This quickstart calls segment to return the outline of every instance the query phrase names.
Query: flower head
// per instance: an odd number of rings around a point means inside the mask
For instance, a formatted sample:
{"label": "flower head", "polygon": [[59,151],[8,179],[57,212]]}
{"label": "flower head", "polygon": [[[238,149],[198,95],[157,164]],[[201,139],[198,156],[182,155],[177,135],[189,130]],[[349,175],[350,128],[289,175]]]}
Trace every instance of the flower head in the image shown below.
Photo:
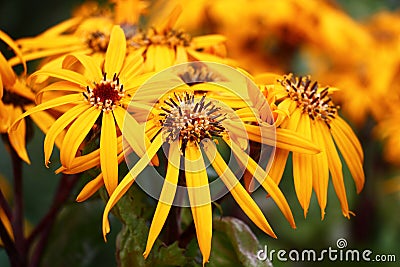
{"label": "flower head", "polygon": [[[123,160],[123,152],[121,140],[118,136],[123,128],[125,109],[136,89],[149,75],[137,76],[141,71],[143,59],[139,54],[126,56],[126,44],[124,32],[119,26],[114,26],[110,36],[110,40],[105,57],[104,64],[98,62],[93,58],[80,54],[69,55],[66,59],[80,64],[85,68],[83,72],[63,69],[40,70],[30,76],[32,81],[41,75],[53,77],[59,80],[40,90],[35,98],[39,99],[48,92],[57,91],[65,91],[64,95],[43,102],[19,117],[12,127],[11,132],[19,128],[19,124],[22,118],[38,111],[69,104],[72,108],[62,114],[50,128],[45,138],[44,144],[45,162],[47,167],[52,151],[55,138],[65,131],[65,137],[60,148],[60,160],[63,168],[59,170],[71,173],[81,172],[95,166],[100,165],[102,173],[89,185],[89,189],[98,188],[104,184],[110,195],[118,184],[118,163]],[[100,138],[100,148],[89,153],[82,153],[81,148],[91,137]],[[136,153],[143,154],[145,147],[138,144],[133,148]],[[85,199],[95,191],[84,189],[85,196],[80,195],[79,199]]]}
{"label": "flower head", "polygon": [[[172,205],[181,205],[175,202],[183,187],[192,213],[200,250],[203,256],[203,263],[207,262],[210,254],[212,233],[212,215],[211,202],[215,200],[215,194],[211,180],[207,172],[207,168],[213,168],[219,178],[248,217],[264,232],[274,237],[276,237],[260,209],[241,184],[239,180],[241,178],[223,158],[218,150],[221,145],[230,147],[232,155],[243,169],[248,171],[270,194],[289,222],[294,228],[294,221],[289,207],[282,193],[276,185],[268,176],[264,169],[259,166],[256,161],[247,154],[243,136],[257,130],[244,127],[248,122],[256,120],[257,115],[242,117],[240,113],[232,109],[221,100],[216,100],[206,94],[208,86],[216,86],[206,83],[199,83],[194,86],[182,84],[175,89],[157,97],[156,103],[148,108],[148,116],[144,119],[146,134],[152,141],[144,156],[132,164],[130,171],[123,179],[111,196],[106,206],[103,217],[103,232],[105,236],[110,230],[108,215],[111,209],[125,193],[134,182],[140,182],[139,175],[148,164],[150,159],[161,149],[166,153],[168,160],[166,175],[158,199],[159,199],[150,230],[144,256],[147,257],[164,224]],[[258,141],[272,146],[274,137],[267,137]],[[131,111],[133,116],[140,114],[137,107]],[[259,131],[268,125],[260,125],[256,127]],[[269,134],[273,133],[273,127],[269,124]],[[146,181],[152,178],[146,175]]]}
{"label": "flower head", "polygon": [[[343,216],[349,217],[350,212],[348,205],[343,177],[342,166],[337,147],[342,155],[354,179],[358,193],[362,190],[364,183],[364,174],[362,165],[363,159],[363,153],[360,143],[348,124],[338,114],[339,107],[334,104],[330,96],[333,91],[328,87],[321,89],[317,82],[313,82],[309,76],[299,77],[290,74],[283,77],[276,76],[276,83],[272,86],[266,87],[276,96],[277,108],[283,111],[278,118],[280,128],[292,130],[313,141],[321,148],[322,152],[316,155],[304,154],[293,152],[293,169],[294,183],[298,199],[306,216],[313,188],[316,193],[321,210],[321,216],[324,217],[327,199],[328,181],[330,172],[335,190],[341,204]],[[279,184],[288,156],[288,151],[277,148],[275,158],[270,175]]]}

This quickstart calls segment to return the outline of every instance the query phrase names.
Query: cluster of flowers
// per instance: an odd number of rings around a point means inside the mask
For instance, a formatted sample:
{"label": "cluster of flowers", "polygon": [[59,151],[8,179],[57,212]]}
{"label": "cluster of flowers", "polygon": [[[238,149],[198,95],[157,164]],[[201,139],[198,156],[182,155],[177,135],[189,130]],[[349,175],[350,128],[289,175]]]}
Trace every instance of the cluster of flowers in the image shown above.
{"label": "cluster of flowers", "polygon": [[[108,215],[112,208],[121,198],[146,166],[159,164],[157,153],[164,145],[168,145],[168,164],[163,188],[152,222],[144,255],[147,257],[166,220],[172,204],[179,178],[183,176],[185,186],[200,189],[188,192],[198,241],[204,264],[210,257],[212,230],[212,215],[208,173],[204,163],[207,159],[241,208],[258,227],[271,236],[276,237],[259,207],[251,197],[251,183],[248,178],[242,184],[215,147],[223,144],[229,148],[236,159],[246,170],[245,178],[254,177],[274,200],[292,227],[296,227],[293,215],[284,195],[278,187],[290,152],[292,153],[294,185],[298,199],[306,216],[314,189],[323,219],[327,202],[328,183],[330,176],[344,215],[349,218],[351,213],[347,201],[340,153],[349,169],[359,193],[364,186],[363,153],[360,143],[351,128],[340,115],[331,97],[337,89],[321,86],[309,76],[297,77],[293,74],[281,75],[269,72],[253,76],[240,68],[240,61],[227,58],[226,37],[218,34],[193,37],[175,24],[183,10],[174,6],[166,16],[147,14],[148,2],[129,0],[115,0],[103,7],[93,3],[85,4],[75,12],[72,18],[49,29],[36,37],[13,40],[4,32],[0,32],[0,37],[16,55],[8,59],[0,53],[0,131],[8,134],[10,145],[26,163],[30,163],[25,143],[26,127],[25,119],[29,116],[46,135],[44,142],[44,162],[47,167],[55,144],[59,148],[61,165],[57,171],[69,174],[81,173],[94,168],[100,168],[100,174],[85,185],[77,197],[77,201],[85,201],[104,186],[109,197],[103,216],[103,232],[105,236],[110,230]],[[218,78],[199,61],[208,61],[226,64],[235,68],[257,85],[260,94],[268,104],[273,116],[273,123],[262,119],[268,108],[261,106],[250,106],[234,92],[216,87],[214,83]],[[135,95],[143,84],[156,73],[174,65],[187,62],[194,62],[185,73],[170,78],[174,81],[179,80],[182,85],[171,90],[166,84],[152,83],[141,96]],[[259,165],[241,142],[241,138],[246,138],[253,144],[276,145],[275,157],[269,172]],[[140,158],[122,180],[118,176],[119,167],[128,153],[134,153]],[[125,114],[130,107],[146,111],[148,116],[140,121]],[[41,59],[40,66],[31,74],[26,62]],[[272,125],[277,138],[264,138]],[[233,110],[234,116],[227,116],[222,112],[225,106]],[[247,91],[248,82],[234,85]],[[4,213],[1,218],[5,225],[10,225]],[[123,146],[123,138],[127,139],[129,147]],[[142,17],[148,23],[141,26]],[[234,34],[241,34],[239,26]],[[16,74],[16,66],[23,70]],[[237,138],[231,138],[229,133],[234,133]],[[240,24],[243,20],[231,19]],[[197,83],[199,76],[204,82]],[[217,103],[209,99],[219,99]]]}

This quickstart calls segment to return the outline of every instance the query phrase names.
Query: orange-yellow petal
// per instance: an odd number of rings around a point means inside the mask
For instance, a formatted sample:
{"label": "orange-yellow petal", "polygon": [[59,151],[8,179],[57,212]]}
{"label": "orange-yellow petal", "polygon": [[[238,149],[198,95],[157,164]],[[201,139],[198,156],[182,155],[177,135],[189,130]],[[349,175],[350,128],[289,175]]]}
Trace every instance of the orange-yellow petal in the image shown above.
{"label": "orange-yellow petal", "polygon": [[100,160],[101,168],[103,175],[105,186],[109,195],[114,191],[118,183],[118,171],[117,148],[117,139],[115,123],[114,118],[112,112],[103,112],[102,121],[101,133],[100,140]]}
{"label": "orange-yellow petal", "polygon": [[126,50],[126,39],[123,29],[118,25],[114,25],[111,31],[110,41],[106,52],[104,66],[105,73],[106,73],[108,78],[110,79],[113,77],[114,73],[119,74],[121,70],[125,58]]}
{"label": "orange-yellow petal", "polygon": [[[293,170],[294,184],[296,192],[297,197],[304,211],[304,217],[306,217],[308,210],[311,198],[312,190],[312,182],[313,178],[312,176],[313,172],[312,157],[311,155],[301,154],[293,151]],[[311,138],[310,117],[306,114],[302,114],[299,121],[297,131],[299,133],[306,138],[310,140]]]}
{"label": "orange-yellow petal", "polygon": [[195,224],[196,234],[200,250],[203,257],[203,265],[208,261],[211,249],[212,231],[212,215],[210,191],[208,183],[208,177],[200,149],[195,143],[189,142],[185,150],[185,174],[188,193],[194,224]]}
{"label": "orange-yellow petal", "polygon": [[58,118],[50,128],[46,134],[44,142],[44,152],[45,164],[47,168],[48,166],[49,160],[53,150],[54,143],[58,135],[74,120],[82,113],[88,109],[90,107],[85,103],[84,103],[74,107],[68,111]]}
{"label": "orange-yellow petal", "polygon": [[101,172],[97,177],[93,179],[85,185],[78,195],[76,199],[77,202],[82,202],[88,199],[89,198],[95,193],[104,185],[103,175]]}
{"label": "orange-yellow petal", "polygon": [[163,137],[159,134],[153,141],[150,147],[146,150],[146,154],[141,157],[137,163],[133,167],[130,171],[123,179],[119,184],[109,199],[104,210],[102,222],[103,222],[102,229],[104,238],[106,241],[106,234],[110,231],[110,227],[108,217],[108,215],[112,208],[127,191],[135,180],[136,178],[149,163],[163,144]]}
{"label": "orange-yellow petal", "polygon": [[152,221],[149,232],[145,250],[143,254],[144,257],[147,258],[155,241],[159,234],[166,220],[175,197],[176,187],[178,181],[180,166],[180,155],[179,146],[177,141],[176,141],[170,145],[167,170],[164,183],[154,215]]}
{"label": "orange-yellow petal", "polygon": [[77,118],[72,124],[68,130],[65,136],[62,146],[60,150],[60,158],[61,164],[67,168],[67,169],[71,167],[73,160],[76,156],[77,151],[79,147],[99,116],[102,111],[96,107],[90,107]]}
{"label": "orange-yellow petal", "polygon": [[214,169],[218,175],[222,180],[232,195],[235,200],[250,219],[262,230],[266,233],[275,238],[276,236],[262,212],[258,206],[255,202],[246,191],[227,164],[226,163],[213,144],[210,144],[211,140],[207,140],[209,141],[204,142],[204,150]]}

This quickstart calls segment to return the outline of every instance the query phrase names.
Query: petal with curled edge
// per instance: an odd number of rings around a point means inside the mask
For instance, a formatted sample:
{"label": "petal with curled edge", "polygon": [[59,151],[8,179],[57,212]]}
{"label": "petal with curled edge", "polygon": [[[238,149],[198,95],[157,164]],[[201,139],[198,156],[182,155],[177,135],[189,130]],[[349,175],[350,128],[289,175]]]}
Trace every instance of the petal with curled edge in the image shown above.
{"label": "petal with curled edge", "polygon": [[65,136],[62,146],[60,150],[60,160],[62,165],[68,169],[71,167],[73,160],[76,156],[77,151],[80,146],[90,130],[93,126],[102,111],[96,107],[93,106],[81,114],[72,124],[68,130]]}

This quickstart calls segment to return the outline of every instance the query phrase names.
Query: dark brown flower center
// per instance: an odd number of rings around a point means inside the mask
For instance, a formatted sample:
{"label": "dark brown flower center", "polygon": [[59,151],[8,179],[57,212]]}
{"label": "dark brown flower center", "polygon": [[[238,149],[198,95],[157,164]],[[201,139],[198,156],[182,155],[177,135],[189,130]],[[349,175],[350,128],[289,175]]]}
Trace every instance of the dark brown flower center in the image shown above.
{"label": "dark brown flower center", "polygon": [[87,42],[88,46],[96,52],[106,52],[110,40],[110,36],[100,31],[94,31],[89,34],[87,38]]}
{"label": "dark brown flower center", "polygon": [[217,106],[210,101],[206,101],[206,97],[205,95],[198,101],[196,101],[192,93],[185,93],[182,95],[174,94],[174,96],[164,101],[161,107],[160,119],[167,142],[172,142],[178,139],[181,141],[181,151],[184,152],[188,142],[193,141],[199,143],[206,138],[212,139],[213,136],[220,136],[225,130],[221,123],[226,117],[224,114],[220,113],[221,108]]}
{"label": "dark brown flower center", "polygon": [[109,81],[106,77],[106,74],[104,74],[104,78],[99,83],[95,83],[94,88],[87,87],[87,93],[84,93],[85,97],[92,105],[97,107],[105,111],[113,110],[125,94],[123,89],[123,85],[119,83],[119,79],[115,73],[113,79]]}
{"label": "dark brown flower center", "polygon": [[329,88],[327,87],[321,90],[319,90],[317,82],[312,83],[310,77],[311,76],[301,77],[295,77],[291,74],[287,75],[284,79],[279,81],[285,88],[289,96],[292,100],[296,102],[298,107],[301,108],[304,113],[307,113],[312,120],[317,119],[322,119],[330,128],[330,122],[336,115],[339,107],[334,104],[329,94]]}
{"label": "dark brown flower center", "polygon": [[145,32],[138,31],[138,33],[128,40],[128,44],[134,47],[139,47],[146,46],[151,44],[160,45],[166,45],[174,49],[176,46],[189,46],[191,42],[191,36],[185,32],[181,30],[176,30],[172,29],[167,31],[159,32],[155,28],[151,28]]}

